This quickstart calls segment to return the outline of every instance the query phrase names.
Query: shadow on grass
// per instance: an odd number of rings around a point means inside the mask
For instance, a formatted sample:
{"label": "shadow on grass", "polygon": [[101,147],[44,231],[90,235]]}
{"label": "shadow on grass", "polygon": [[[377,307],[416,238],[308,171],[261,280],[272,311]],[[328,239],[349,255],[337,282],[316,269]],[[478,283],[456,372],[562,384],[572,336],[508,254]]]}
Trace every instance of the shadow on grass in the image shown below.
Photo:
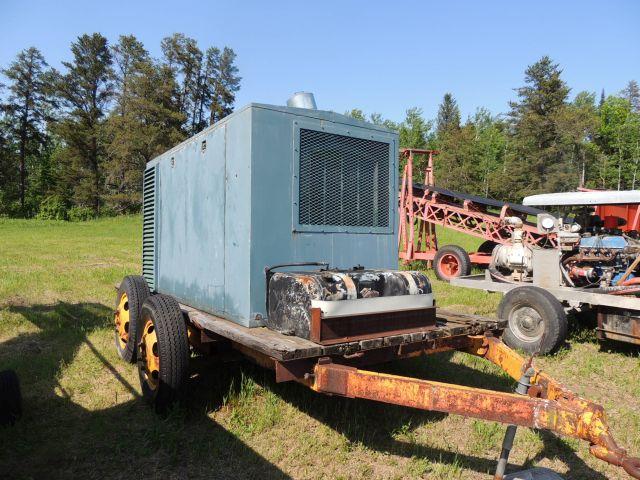
{"label": "shadow on grass", "polygon": [[556,436],[551,432],[542,430],[537,432],[545,444],[545,449],[526,461],[522,467],[523,469],[536,467],[536,463],[546,458],[559,458],[568,468],[566,475],[566,479],[584,479],[607,480],[606,476],[588,467],[580,457],[560,438]]}
{"label": "shadow on grass", "polygon": [[[214,395],[196,401],[206,403],[206,408],[216,408],[222,400],[215,385],[227,385],[232,381],[238,383],[242,375],[247,376],[263,388],[272,391],[289,404],[343,435],[350,441],[376,451],[411,458],[425,458],[432,462],[458,465],[465,469],[486,474],[494,474],[501,440],[495,445],[496,459],[479,457],[423,444],[413,441],[413,432],[418,426],[443,420],[447,415],[442,413],[418,410],[359,399],[350,399],[320,395],[296,383],[276,384],[272,373],[246,362],[238,363],[217,373],[217,380],[207,373],[207,361],[202,359],[199,368],[204,390],[215,391]],[[461,364],[451,362],[451,352],[417,359],[398,361],[381,366],[377,370],[402,375],[504,391],[513,391],[513,383],[510,378],[480,371]],[[507,471],[516,471],[531,467],[544,458],[560,458],[568,467],[568,478],[606,480],[605,476],[592,469],[563,441],[549,432],[539,432],[544,445],[543,450],[520,467],[511,465]],[[205,407],[192,404],[192,409]]]}
{"label": "shadow on grass", "polygon": [[[0,437],[0,477],[15,478],[117,478],[142,475],[146,478],[289,478],[286,474],[206,415],[221,406],[231,384],[240,384],[242,374],[276,394],[286,402],[345,436],[349,441],[373,450],[406,457],[426,458],[433,462],[456,464],[475,472],[492,473],[496,461],[412,442],[413,430],[421,425],[441,421],[446,415],[368,401],[323,396],[296,384],[275,384],[272,373],[246,363],[227,365],[202,357],[195,357],[192,362],[191,397],[187,409],[177,410],[167,418],[158,418],[139,397],[138,387],[124,377],[122,365],[114,364],[88,339],[93,331],[111,327],[111,310],[100,304],[77,304],[59,303],[54,305],[10,306],[9,311],[20,315],[39,329],[38,333],[24,333],[0,344],[0,360],[3,366],[16,369],[21,378],[25,397],[25,416],[13,429],[6,429]],[[451,353],[382,365],[381,371],[505,391],[514,389],[511,379],[451,361]],[[545,457],[560,457],[568,466],[571,478],[601,480],[605,477],[589,468],[567,445],[553,435],[542,432],[545,450],[527,462],[526,468]],[[118,381],[133,399],[119,403],[116,396],[111,404],[88,410],[73,401],[75,395],[91,395],[87,388],[112,389]],[[94,361],[82,369],[80,381],[65,378],[66,389],[59,384],[68,366],[77,361],[78,350],[85,345]],[[105,380],[92,383],[89,374]],[[101,390],[100,398],[109,397]]]}
{"label": "shadow on grass", "polygon": [[[127,370],[109,360],[90,340],[91,333],[98,329],[111,328],[111,310],[103,305],[94,303],[71,304],[62,302],[53,305],[9,306],[8,311],[21,316],[38,328],[38,332],[20,334],[0,344],[0,363],[2,367],[16,369],[21,380],[24,399],[24,416],[14,427],[0,430],[0,478],[228,478],[266,478],[285,479],[289,477],[236,437],[212,421],[204,408],[193,409],[187,413],[179,409],[167,418],[158,418],[139,397],[138,387],[131,384],[122,373]],[[76,395],[91,396],[92,389],[100,390],[96,396],[104,402],[91,411],[72,401]],[[132,399],[118,403],[115,382],[119,382]],[[79,373],[66,371],[73,363],[88,358],[78,378],[69,378]],[[90,351],[79,356],[77,351],[84,346]],[[113,390],[113,401],[107,400]]]}

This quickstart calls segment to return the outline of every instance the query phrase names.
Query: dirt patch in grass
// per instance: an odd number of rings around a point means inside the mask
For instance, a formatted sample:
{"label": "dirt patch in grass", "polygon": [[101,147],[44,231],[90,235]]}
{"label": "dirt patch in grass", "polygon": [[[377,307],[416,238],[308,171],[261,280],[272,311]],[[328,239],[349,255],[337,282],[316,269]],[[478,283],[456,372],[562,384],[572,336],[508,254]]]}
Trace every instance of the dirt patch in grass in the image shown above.
{"label": "dirt patch in grass", "polygon": [[0,302],[0,308],[15,307],[25,307],[30,303],[26,299],[18,295],[13,295],[8,297]]}

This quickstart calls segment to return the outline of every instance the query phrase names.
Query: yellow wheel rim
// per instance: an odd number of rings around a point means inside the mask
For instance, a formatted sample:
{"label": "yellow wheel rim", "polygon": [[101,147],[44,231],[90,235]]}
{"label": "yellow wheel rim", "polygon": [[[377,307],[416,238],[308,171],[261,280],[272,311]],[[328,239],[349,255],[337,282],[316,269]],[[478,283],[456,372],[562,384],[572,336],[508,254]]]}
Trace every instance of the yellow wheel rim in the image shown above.
{"label": "yellow wheel rim", "polygon": [[128,298],[126,293],[123,293],[119,300],[115,315],[115,325],[119,343],[121,348],[125,349],[129,339],[130,315]]}
{"label": "yellow wheel rim", "polygon": [[159,375],[160,361],[159,357],[157,337],[154,324],[151,320],[147,320],[143,329],[139,345],[139,363],[144,375],[145,380],[151,389],[156,389],[159,381]]}

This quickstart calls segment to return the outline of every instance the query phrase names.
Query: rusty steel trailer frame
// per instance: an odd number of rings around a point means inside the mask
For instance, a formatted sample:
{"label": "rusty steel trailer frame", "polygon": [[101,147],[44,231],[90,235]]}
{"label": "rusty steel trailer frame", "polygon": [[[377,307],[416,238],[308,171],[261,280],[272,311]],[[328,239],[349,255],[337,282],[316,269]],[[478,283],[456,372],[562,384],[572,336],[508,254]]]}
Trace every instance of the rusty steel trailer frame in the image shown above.
{"label": "rusty steel trailer frame", "polygon": [[[420,260],[432,262],[438,250],[438,242],[436,232],[437,225],[500,244],[510,243],[512,228],[503,224],[503,218],[510,216],[522,216],[521,212],[513,211],[507,203],[503,204],[498,214],[488,211],[487,206],[465,198],[460,206],[446,200],[442,194],[430,187],[434,186],[434,156],[440,152],[433,150],[407,148],[401,150],[401,155],[405,162],[399,199],[399,229],[398,242],[400,259],[405,261]],[[523,227],[524,235],[523,242],[532,245],[537,245],[552,239],[548,236],[539,233],[536,226],[525,221]],[[414,162],[416,156],[427,156],[427,164],[424,173],[424,184],[417,190],[414,184]],[[472,263],[489,265],[491,252],[473,252],[468,255]]]}
{"label": "rusty steel trailer frame", "polygon": [[[497,336],[506,326],[506,321],[488,319],[478,316],[439,311],[433,328],[414,332],[392,333],[384,337],[349,341],[340,344],[322,345],[300,338],[287,336],[265,328],[249,328],[184,305],[180,305],[188,327],[189,342],[195,348],[207,352],[215,342],[227,342],[234,349],[260,366],[274,370],[277,382],[295,381],[319,393],[365,399],[414,408],[455,414],[508,424],[514,429],[516,425],[547,430],[589,442],[591,455],[622,468],[632,477],[640,479],[640,459],[632,457],[615,442],[601,406],[579,396],[534,366],[532,358],[526,359],[505,345]],[[519,381],[520,393],[509,393],[368,371],[361,368],[396,359],[407,358],[453,350],[464,352],[484,359],[498,366],[512,378]],[[512,440],[512,431],[510,440],[505,439],[495,479],[502,478]]]}

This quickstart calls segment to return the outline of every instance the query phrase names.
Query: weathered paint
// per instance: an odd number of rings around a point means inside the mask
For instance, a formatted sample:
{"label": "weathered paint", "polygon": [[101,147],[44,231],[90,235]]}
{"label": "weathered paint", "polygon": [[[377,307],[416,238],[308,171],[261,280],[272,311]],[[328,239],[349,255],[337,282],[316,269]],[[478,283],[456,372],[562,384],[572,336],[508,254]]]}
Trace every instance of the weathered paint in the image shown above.
{"label": "weathered paint", "polygon": [[[591,446],[590,450],[593,455],[612,464],[623,467],[625,471],[635,478],[640,478],[640,459],[628,456],[627,452],[617,445],[606,422],[604,411],[601,406],[582,398],[538,371],[534,375],[540,388],[524,396],[516,394],[501,392],[361,370],[355,367],[335,364],[327,358],[319,360],[314,369],[312,381],[302,379],[315,391],[353,398],[361,398],[426,410],[457,414],[470,417],[528,427],[553,431],[563,435],[588,441]],[[495,339],[488,338],[485,343],[489,352]],[[529,368],[528,363],[522,360],[521,369]],[[515,354],[508,359],[508,365],[515,361]],[[547,391],[546,385],[552,385],[552,391]],[[499,360],[504,358],[497,354],[494,359]],[[476,344],[475,340],[470,337],[470,344]],[[514,372],[512,364],[508,368]]]}
{"label": "weathered paint", "polygon": [[[250,104],[150,162],[147,169],[158,165],[156,184],[156,291],[172,295],[183,303],[247,326],[258,326],[266,316],[264,267],[276,264],[311,261],[326,261],[336,268],[349,268],[359,264],[370,268],[397,269],[396,219],[397,151],[397,133],[332,112]],[[295,202],[296,188],[296,137],[301,127],[389,143],[390,156],[389,227],[373,229],[349,228],[345,231],[315,228],[298,231]]]}
{"label": "weathered paint", "polygon": [[116,308],[115,321],[118,341],[121,349],[125,349],[129,339],[129,324],[130,320],[129,303],[127,293],[123,292],[120,297]]}
{"label": "weathered paint", "polygon": [[[312,304],[314,300],[332,301],[359,300],[362,305],[361,299],[432,294],[431,286],[426,274],[419,272],[383,271],[359,269],[355,270],[341,271],[334,270],[314,272],[276,272],[269,278],[269,308],[266,326],[279,332],[307,339],[311,338],[311,316]],[[411,315],[404,311],[400,316],[409,319]],[[377,309],[367,314],[373,318],[373,314],[381,312]],[[429,324],[435,324],[435,317],[431,315]],[[390,323],[384,331],[395,330]],[[429,306],[433,305],[432,295],[429,299]],[[344,323],[346,319],[340,318],[337,323]]]}
{"label": "weathered paint", "polygon": [[608,339],[628,342],[640,345],[640,317],[637,313],[633,311],[607,307],[599,307],[597,315],[597,337],[602,340]]}
{"label": "weathered paint", "polygon": [[153,322],[150,318],[145,324],[141,333],[140,341],[138,347],[138,361],[145,380],[150,388],[154,390],[158,387],[160,379],[160,360],[158,348],[158,342],[156,330]]}

